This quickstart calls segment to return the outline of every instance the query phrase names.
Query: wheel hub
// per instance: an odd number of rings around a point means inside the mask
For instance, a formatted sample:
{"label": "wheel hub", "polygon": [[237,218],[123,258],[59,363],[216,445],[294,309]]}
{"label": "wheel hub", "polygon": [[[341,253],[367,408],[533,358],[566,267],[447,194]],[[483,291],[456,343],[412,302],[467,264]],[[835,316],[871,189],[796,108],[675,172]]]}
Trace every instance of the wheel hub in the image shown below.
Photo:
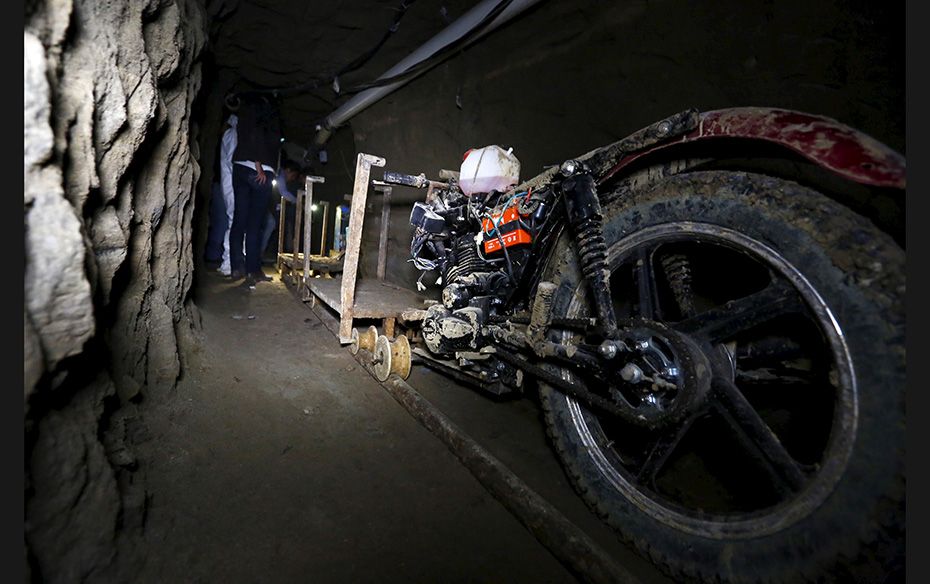
{"label": "wheel hub", "polygon": [[691,338],[661,323],[652,321],[640,321],[620,328],[626,331],[616,343],[619,348],[616,369],[612,378],[612,394],[615,400],[623,400],[634,405],[638,415],[649,427],[658,428],[678,423],[702,406],[710,386],[711,376],[710,360],[704,350]]}

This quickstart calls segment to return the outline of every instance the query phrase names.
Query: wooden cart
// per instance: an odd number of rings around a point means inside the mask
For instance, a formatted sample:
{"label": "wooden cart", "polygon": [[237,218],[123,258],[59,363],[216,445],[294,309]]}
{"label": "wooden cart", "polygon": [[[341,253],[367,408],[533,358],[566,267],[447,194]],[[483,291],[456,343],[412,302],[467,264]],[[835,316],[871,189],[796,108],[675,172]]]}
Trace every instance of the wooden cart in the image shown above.
{"label": "wooden cart", "polygon": [[[384,281],[386,267],[391,195],[391,186],[378,183],[375,187],[383,195],[376,280],[358,278],[358,267],[371,166],[384,167],[385,159],[367,154],[358,153],[346,245],[341,277],[331,279],[311,277],[311,257],[303,254],[304,262],[302,285],[302,298],[315,306],[317,302],[323,303],[339,315],[339,339],[341,344],[350,344],[354,319],[372,319],[381,321],[382,329],[386,337],[393,338],[395,323],[405,311],[424,308],[429,301],[414,291],[396,286]],[[304,250],[309,249],[310,242],[309,211],[312,200],[312,186],[308,181],[306,209],[304,213],[305,227]]]}

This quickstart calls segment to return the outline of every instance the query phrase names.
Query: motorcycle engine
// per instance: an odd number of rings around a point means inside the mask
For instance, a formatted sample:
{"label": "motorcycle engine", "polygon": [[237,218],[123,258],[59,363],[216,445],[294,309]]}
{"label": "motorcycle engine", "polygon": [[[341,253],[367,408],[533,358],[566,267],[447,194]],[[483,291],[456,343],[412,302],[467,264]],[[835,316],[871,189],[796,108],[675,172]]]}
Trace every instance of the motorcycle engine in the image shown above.
{"label": "motorcycle engine", "polygon": [[542,210],[539,205],[529,206],[530,193],[478,193],[466,197],[453,181],[447,189],[435,191],[426,203],[415,203],[409,220],[415,229],[411,244],[411,260],[420,271],[439,271],[442,286],[441,303],[430,307],[422,324],[424,342],[432,353],[444,355],[478,350],[485,344],[481,328],[505,301],[514,289],[529,252],[535,221]]}

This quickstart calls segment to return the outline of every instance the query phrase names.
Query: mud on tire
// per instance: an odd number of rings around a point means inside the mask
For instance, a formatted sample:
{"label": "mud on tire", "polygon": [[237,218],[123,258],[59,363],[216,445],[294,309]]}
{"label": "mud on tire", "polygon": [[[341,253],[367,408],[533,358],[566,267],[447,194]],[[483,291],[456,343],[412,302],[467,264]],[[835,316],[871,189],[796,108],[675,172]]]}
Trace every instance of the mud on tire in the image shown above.
{"label": "mud on tire", "polygon": [[[548,433],[573,484],[592,509],[627,541],[676,580],[741,582],[884,581],[903,567],[905,414],[904,289],[904,252],[865,219],[818,193],[794,183],[761,175],[718,171],[675,175],[654,183],[606,194],[604,235],[614,257],[646,230],[677,234],[671,245],[683,245],[681,234],[722,227],[736,241],[757,242],[802,277],[799,286],[809,285],[836,323],[827,347],[845,346],[852,383],[834,381],[833,405],[825,404],[820,428],[813,422],[790,444],[812,442],[823,444],[822,460],[811,454],[804,463],[804,487],[781,497],[708,509],[696,497],[668,495],[702,482],[700,453],[682,456],[668,486],[662,488],[637,484],[630,454],[621,452],[626,434],[559,391],[541,384],[541,396]],[[581,279],[569,235],[563,235],[543,278],[557,284],[552,316],[565,316],[586,310]],[[727,268],[729,248],[740,258],[739,244],[721,243],[724,262],[707,262],[721,288],[746,286],[747,270]],[[752,466],[752,457],[715,462],[739,487],[742,473]],[[774,384],[768,391],[805,411],[805,393]],[[778,407],[763,418],[781,439]],[[685,318],[681,310],[667,310],[670,323]],[[716,240],[711,236],[697,249],[714,248]],[[565,340],[566,333],[552,332],[553,340]],[[791,369],[774,368],[776,377]],[[846,371],[841,362],[829,366]],[[838,355],[821,349],[818,355]]]}

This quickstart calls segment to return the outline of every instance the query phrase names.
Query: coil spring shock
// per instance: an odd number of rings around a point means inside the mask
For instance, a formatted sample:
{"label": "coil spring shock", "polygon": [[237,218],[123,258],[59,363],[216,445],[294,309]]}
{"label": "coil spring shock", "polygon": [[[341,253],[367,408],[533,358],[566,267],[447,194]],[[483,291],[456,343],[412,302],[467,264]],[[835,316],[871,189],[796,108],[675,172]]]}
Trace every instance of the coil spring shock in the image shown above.
{"label": "coil spring shock", "polygon": [[686,256],[679,254],[671,254],[662,258],[661,262],[670,286],[683,318],[687,318],[695,314],[695,308],[691,285],[692,279],[690,263]]}
{"label": "coil spring shock", "polygon": [[575,227],[575,236],[582,273],[585,278],[593,280],[607,272],[606,258],[607,254],[606,244],[602,232],[602,218],[599,213],[597,216],[586,220]]}
{"label": "coil spring shock", "polygon": [[593,177],[589,174],[579,174],[567,178],[562,185],[567,214],[573,233],[582,273],[591,288],[595,309],[600,327],[607,336],[613,337],[617,335],[616,320],[610,295],[609,280],[609,273],[606,262],[607,250],[602,228],[603,219]]}

